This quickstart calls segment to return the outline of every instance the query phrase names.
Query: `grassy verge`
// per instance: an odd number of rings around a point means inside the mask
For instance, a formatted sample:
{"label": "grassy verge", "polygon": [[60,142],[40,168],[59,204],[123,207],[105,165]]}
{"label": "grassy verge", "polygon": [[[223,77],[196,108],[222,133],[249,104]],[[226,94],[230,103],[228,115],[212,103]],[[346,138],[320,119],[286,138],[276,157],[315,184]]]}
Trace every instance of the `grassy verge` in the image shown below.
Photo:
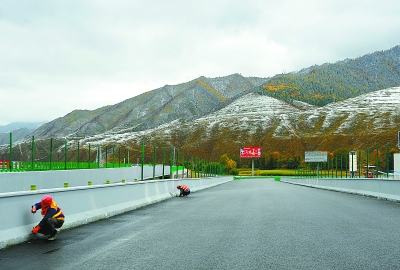
{"label": "grassy verge", "polygon": [[[254,170],[254,176],[294,176],[296,175],[296,171],[294,170],[286,170],[279,169],[275,170]],[[239,175],[237,176],[252,176],[252,170],[250,169],[239,169]]]}
{"label": "grassy verge", "polygon": [[[285,169],[267,170],[263,170],[255,169],[254,172],[254,177],[266,177],[264,176],[271,177],[277,176],[290,177],[317,177],[317,172],[315,171],[302,171],[302,172],[294,170]],[[348,172],[344,171],[333,171],[321,170],[318,174],[319,177],[349,177],[349,176]],[[251,177],[252,175],[252,170],[247,168],[245,169],[238,169],[239,173],[238,176],[241,177]]]}

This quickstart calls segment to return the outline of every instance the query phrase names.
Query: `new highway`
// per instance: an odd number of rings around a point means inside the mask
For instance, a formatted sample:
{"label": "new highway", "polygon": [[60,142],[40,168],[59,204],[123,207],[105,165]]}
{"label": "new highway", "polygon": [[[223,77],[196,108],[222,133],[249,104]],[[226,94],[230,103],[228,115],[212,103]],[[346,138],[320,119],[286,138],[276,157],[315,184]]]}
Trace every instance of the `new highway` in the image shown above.
{"label": "new highway", "polygon": [[[5,248],[0,250],[0,269],[196,269],[400,269],[400,205],[394,202],[367,197],[289,184],[268,179],[232,181],[206,190],[194,192],[185,198],[176,197],[123,214],[89,224],[66,230],[61,230],[55,242],[39,239]],[[10,209],[10,215],[18,214]]]}

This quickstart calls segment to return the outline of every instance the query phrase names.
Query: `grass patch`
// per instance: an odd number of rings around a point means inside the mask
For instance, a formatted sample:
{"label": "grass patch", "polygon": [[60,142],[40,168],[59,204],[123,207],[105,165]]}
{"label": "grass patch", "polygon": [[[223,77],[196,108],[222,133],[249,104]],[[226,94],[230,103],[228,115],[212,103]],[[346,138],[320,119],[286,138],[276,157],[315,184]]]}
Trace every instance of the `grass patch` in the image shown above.
{"label": "grass patch", "polygon": [[[263,170],[255,169],[254,172],[254,176],[295,176],[296,174],[296,170],[286,170],[282,169],[270,170]],[[238,168],[239,172],[238,176],[252,176],[252,170],[250,169],[239,169]]]}

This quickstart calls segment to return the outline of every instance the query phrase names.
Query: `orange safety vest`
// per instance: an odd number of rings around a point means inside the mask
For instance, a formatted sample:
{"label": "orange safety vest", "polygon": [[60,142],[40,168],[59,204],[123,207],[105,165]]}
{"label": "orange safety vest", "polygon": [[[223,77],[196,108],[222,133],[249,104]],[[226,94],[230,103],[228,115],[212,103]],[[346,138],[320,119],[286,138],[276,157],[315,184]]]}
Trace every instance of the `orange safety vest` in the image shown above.
{"label": "orange safety vest", "polygon": [[181,188],[182,189],[186,192],[190,189],[185,185],[182,185],[180,186]]}
{"label": "orange safety vest", "polygon": [[65,218],[65,217],[61,209],[53,200],[50,205],[49,207],[44,208],[42,207],[41,211],[41,215],[44,217],[49,209],[51,208],[56,209],[57,212],[51,217],[60,220],[64,220]]}

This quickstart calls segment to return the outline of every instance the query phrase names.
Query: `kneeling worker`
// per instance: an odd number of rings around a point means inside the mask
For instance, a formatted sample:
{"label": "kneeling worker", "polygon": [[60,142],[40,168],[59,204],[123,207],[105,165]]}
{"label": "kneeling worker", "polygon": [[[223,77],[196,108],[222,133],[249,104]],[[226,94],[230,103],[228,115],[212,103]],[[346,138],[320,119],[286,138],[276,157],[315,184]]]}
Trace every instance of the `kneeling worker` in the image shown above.
{"label": "kneeling worker", "polygon": [[178,189],[180,190],[180,194],[179,197],[184,196],[186,196],[190,194],[190,190],[189,187],[188,187],[185,185],[178,185],[177,188]]}
{"label": "kneeling worker", "polygon": [[32,206],[31,212],[34,214],[37,210],[41,209],[41,213],[43,217],[39,224],[34,228],[33,227],[32,233],[35,234],[40,233],[45,235],[49,235],[48,240],[55,240],[56,238],[55,236],[57,232],[56,228],[60,228],[63,225],[65,217],[60,207],[58,206],[50,195],[45,195],[40,202],[37,203]]}

